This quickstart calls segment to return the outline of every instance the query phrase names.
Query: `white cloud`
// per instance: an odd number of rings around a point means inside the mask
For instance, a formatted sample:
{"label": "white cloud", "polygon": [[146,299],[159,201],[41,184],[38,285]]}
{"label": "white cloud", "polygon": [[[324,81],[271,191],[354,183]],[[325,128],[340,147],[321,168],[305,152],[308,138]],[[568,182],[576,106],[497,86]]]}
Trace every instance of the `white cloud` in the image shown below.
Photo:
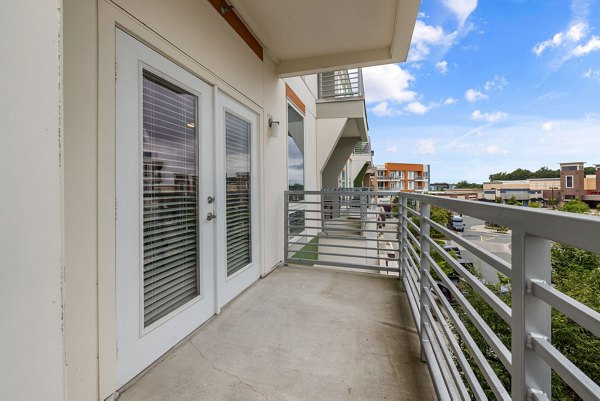
{"label": "white cloud", "polygon": [[378,103],[377,105],[370,109],[370,111],[374,113],[375,115],[383,117],[386,116],[392,116],[400,113],[398,111],[392,108],[390,108],[389,103],[385,101],[382,102]]}
{"label": "white cloud", "polygon": [[397,153],[399,150],[397,146],[395,145],[392,146],[385,149],[386,152]]}
{"label": "white cloud", "polygon": [[416,96],[416,92],[409,90],[410,83],[416,78],[409,72],[394,64],[372,67],[364,68],[363,73],[366,98],[367,103],[371,103],[389,101],[401,103],[413,101]]}
{"label": "white cloud", "polygon": [[445,33],[443,28],[440,26],[427,25],[423,20],[418,19],[415,24],[411,44],[411,50],[408,58],[412,62],[424,60],[431,52],[431,46],[446,48],[447,49],[453,44],[458,34],[458,32]]}
{"label": "white cloud", "polygon": [[509,85],[509,83],[504,76],[496,75],[495,75],[493,79],[488,81],[484,84],[484,88],[487,92],[493,89],[502,90],[507,86]]}
{"label": "white cloud", "polygon": [[454,97],[450,97],[444,100],[444,102],[445,105],[452,105],[457,103],[457,99],[453,98]]}
{"label": "white cloud", "polygon": [[582,74],[582,77],[587,78],[594,79],[600,81],[600,69],[591,69],[591,68]]}
{"label": "white cloud", "polygon": [[577,46],[571,51],[570,56],[575,57],[580,57],[592,52],[600,50],[600,37],[596,36],[592,36],[588,42],[582,45],[581,44]]}
{"label": "white cloud", "polygon": [[436,63],[435,67],[442,75],[446,75],[448,71],[448,65],[447,61],[443,60],[441,61]]}
{"label": "white cloud", "polygon": [[489,145],[484,147],[483,146],[482,151],[485,153],[492,155],[502,154],[506,154],[507,152],[507,150],[499,147],[498,145]]}
{"label": "white cloud", "polygon": [[420,154],[434,154],[436,153],[436,149],[434,141],[430,139],[422,139],[417,142],[417,152]]}
{"label": "white cloud", "polygon": [[477,121],[484,121],[489,123],[493,123],[501,120],[507,117],[508,115],[507,113],[500,111],[488,113],[483,113],[479,110],[475,110],[471,115],[471,119]]}
{"label": "white cloud", "polygon": [[560,121],[547,121],[542,124],[542,130],[547,132],[556,130],[560,126],[562,122]]}
{"label": "white cloud", "polygon": [[580,41],[586,37],[590,28],[586,22],[581,21],[572,24],[569,28],[564,31],[559,32],[553,35],[553,37],[545,41],[538,43],[534,46],[533,51],[538,57],[546,50],[552,48],[556,48],[571,44],[571,45]]}
{"label": "white cloud", "polygon": [[477,4],[477,0],[443,0],[443,4],[451,11],[454,13],[457,18],[459,25],[463,25],[471,13],[476,10]]}
{"label": "white cloud", "polygon": [[411,102],[403,109],[406,111],[411,113],[420,114],[420,115],[424,114],[430,110],[430,108],[426,106],[419,102]]}
{"label": "white cloud", "polygon": [[473,103],[479,100],[482,100],[488,98],[488,96],[474,89],[468,89],[465,93],[465,99],[469,102]]}

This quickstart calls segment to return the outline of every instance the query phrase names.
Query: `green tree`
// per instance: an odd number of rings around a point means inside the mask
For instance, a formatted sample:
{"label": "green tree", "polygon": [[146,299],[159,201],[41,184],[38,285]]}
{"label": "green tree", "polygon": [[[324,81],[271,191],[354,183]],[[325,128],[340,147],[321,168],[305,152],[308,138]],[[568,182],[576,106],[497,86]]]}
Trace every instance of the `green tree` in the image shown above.
{"label": "green tree", "polygon": [[587,175],[595,175],[596,173],[596,168],[594,167],[584,167],[584,174]]}
{"label": "green tree", "polygon": [[506,204],[511,205],[521,206],[522,204],[522,203],[518,201],[514,195],[511,198],[506,201]]}
{"label": "green tree", "polygon": [[472,189],[479,188],[483,188],[483,184],[471,183],[465,180],[462,180],[455,184],[455,188],[460,189],[467,189],[474,188]]}
{"label": "green tree", "polygon": [[559,208],[559,210],[564,212],[581,213],[589,213],[590,209],[588,205],[584,202],[577,200],[571,200],[563,205],[563,206]]}

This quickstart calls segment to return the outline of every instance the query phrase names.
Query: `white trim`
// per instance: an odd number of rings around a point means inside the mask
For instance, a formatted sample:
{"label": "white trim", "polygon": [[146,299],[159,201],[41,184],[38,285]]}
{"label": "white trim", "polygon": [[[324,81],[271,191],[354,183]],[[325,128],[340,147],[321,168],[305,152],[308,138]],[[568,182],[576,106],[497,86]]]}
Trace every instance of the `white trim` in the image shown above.
{"label": "white trim", "polygon": [[[566,175],[565,178],[565,188],[574,188],[574,176],[572,175]],[[568,185],[568,179],[571,178],[571,186]]]}

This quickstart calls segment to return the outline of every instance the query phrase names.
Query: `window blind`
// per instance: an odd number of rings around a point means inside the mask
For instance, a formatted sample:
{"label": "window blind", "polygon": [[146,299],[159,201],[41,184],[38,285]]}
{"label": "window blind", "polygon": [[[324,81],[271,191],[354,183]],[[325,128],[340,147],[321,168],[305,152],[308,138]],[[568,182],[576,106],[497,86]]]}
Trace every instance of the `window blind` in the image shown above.
{"label": "window blind", "polygon": [[252,261],[251,242],[251,142],[251,124],[232,114],[225,112],[226,159],[226,215],[227,237],[227,275],[229,276],[243,268]]}
{"label": "window blind", "polygon": [[196,97],[148,71],[143,71],[143,246],[144,266],[143,273],[144,295],[144,326],[147,326],[191,300],[199,294],[198,279],[197,187],[198,182],[197,163]]}

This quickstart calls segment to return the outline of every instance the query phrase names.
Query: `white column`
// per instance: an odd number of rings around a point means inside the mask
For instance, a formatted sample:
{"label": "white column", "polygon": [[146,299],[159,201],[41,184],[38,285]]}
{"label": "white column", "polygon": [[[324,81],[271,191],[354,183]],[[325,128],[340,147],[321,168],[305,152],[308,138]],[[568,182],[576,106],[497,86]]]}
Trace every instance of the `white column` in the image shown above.
{"label": "white column", "polygon": [[62,252],[63,244],[61,124],[62,81],[61,76],[61,1],[39,1],[4,1],[0,17],[0,52],[2,56],[1,70],[3,78],[0,93],[0,140],[0,301],[2,305],[0,337],[0,400],[64,400],[64,359],[62,283]]}

